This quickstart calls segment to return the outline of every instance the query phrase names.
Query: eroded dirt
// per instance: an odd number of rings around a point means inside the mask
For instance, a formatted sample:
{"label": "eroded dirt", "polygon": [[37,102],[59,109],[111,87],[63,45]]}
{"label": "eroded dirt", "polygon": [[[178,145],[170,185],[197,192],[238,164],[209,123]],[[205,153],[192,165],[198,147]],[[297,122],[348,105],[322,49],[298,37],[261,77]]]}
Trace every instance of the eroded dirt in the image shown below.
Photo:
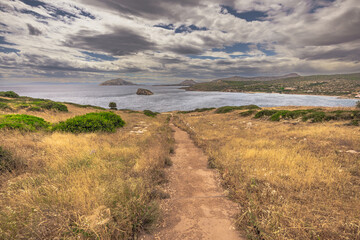
{"label": "eroded dirt", "polygon": [[172,125],[171,127],[175,130],[176,151],[172,158],[173,166],[168,169],[169,182],[168,189],[171,198],[163,200],[162,207],[164,214],[163,220],[157,230],[153,234],[140,237],[144,240],[155,239],[167,240],[186,239],[208,239],[217,240],[224,239],[228,240],[243,239],[235,229],[233,222],[233,215],[238,212],[237,205],[226,198],[224,191],[216,178],[216,171],[207,168],[207,158],[201,150],[195,146],[187,133]]}

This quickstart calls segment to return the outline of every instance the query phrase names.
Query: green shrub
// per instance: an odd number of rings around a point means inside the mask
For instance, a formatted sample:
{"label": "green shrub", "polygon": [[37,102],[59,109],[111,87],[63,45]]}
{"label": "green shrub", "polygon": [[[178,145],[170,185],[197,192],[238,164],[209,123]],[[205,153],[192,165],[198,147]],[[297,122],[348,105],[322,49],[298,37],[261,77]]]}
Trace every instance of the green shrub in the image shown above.
{"label": "green shrub", "polygon": [[8,171],[9,172],[16,168],[16,163],[13,158],[9,152],[5,150],[0,146],[0,173]]}
{"label": "green shrub", "polygon": [[360,108],[360,101],[357,101],[356,104],[356,108]]}
{"label": "green shrub", "polygon": [[226,113],[231,112],[235,110],[248,110],[255,109],[259,109],[261,108],[255,105],[245,105],[243,106],[226,106],[218,108],[215,112],[216,113]]}
{"label": "green shrub", "polygon": [[[311,120],[311,122],[320,122],[324,121],[326,116],[325,112],[320,112],[316,111],[318,112],[314,112],[306,115],[302,117],[303,122],[304,121]],[[331,119],[326,119],[329,120]]]}
{"label": "green shrub", "polygon": [[241,116],[245,117],[250,116],[257,112],[256,110],[247,110],[249,111],[241,112],[240,115]]}
{"label": "green shrub", "polygon": [[109,105],[110,109],[115,110],[117,110],[117,104],[114,102],[110,102]]}
{"label": "green shrub", "polygon": [[8,109],[11,110],[11,106],[10,108],[6,103],[0,102],[0,110],[4,110]]}
{"label": "green shrub", "polygon": [[187,111],[178,111],[179,114],[185,114],[195,112],[201,112],[210,111],[216,108],[196,108],[198,109]]}
{"label": "green shrub", "polygon": [[55,110],[63,112],[68,112],[68,109],[66,105],[56,102],[50,101],[46,101],[39,104],[39,106],[43,109],[51,110]]}
{"label": "green shrub", "polygon": [[53,127],[54,130],[76,133],[84,133],[101,131],[104,132],[115,132],[116,129],[124,126],[125,122],[121,118],[121,117],[114,113],[110,112],[101,112],[97,113],[90,113],[72,118],[69,119],[64,122],[60,122]]}
{"label": "green shrub", "polygon": [[10,115],[5,115],[1,117],[0,118],[0,129],[2,128],[13,129],[17,129],[27,131],[45,130],[50,128],[50,124],[43,119],[38,117],[22,114],[12,114]]}
{"label": "green shrub", "polygon": [[279,111],[277,110],[264,110],[257,112],[254,117],[255,118],[260,118],[264,116],[271,116]]}
{"label": "green shrub", "polygon": [[31,111],[35,111],[39,112],[43,110],[41,108],[36,106],[33,106],[29,108],[26,110]]}
{"label": "green shrub", "polygon": [[153,117],[154,117],[160,113],[156,112],[153,112],[149,110],[144,110],[143,112],[146,116]]}
{"label": "green shrub", "polygon": [[19,96],[18,94],[12,91],[2,91],[1,93],[0,91],[0,96],[5,97],[14,98],[18,98]]}

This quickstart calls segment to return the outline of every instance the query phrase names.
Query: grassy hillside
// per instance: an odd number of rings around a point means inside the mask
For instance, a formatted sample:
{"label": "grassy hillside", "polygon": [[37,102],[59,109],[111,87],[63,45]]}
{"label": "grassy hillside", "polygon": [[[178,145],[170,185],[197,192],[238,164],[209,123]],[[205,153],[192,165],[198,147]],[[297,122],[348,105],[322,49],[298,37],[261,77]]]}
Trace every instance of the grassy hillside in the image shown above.
{"label": "grassy hillside", "polygon": [[[112,114],[96,108],[27,98],[11,98],[7,97],[0,97],[10,108],[0,110],[0,123],[11,116],[6,125],[0,129],[0,239],[133,239],[139,231],[145,231],[153,227],[159,217],[160,212],[158,205],[159,199],[166,196],[161,189],[161,184],[166,181],[163,170],[168,164],[170,151],[172,148],[172,133],[168,125],[167,116],[146,117],[142,112],[116,111]],[[40,112],[18,106],[24,104],[42,106],[33,103],[38,101],[64,105],[67,111],[42,108]],[[19,124],[29,128],[11,128],[15,124]],[[61,121],[64,121],[58,128],[54,127]],[[85,127],[88,133],[81,133]],[[39,128],[29,129],[34,126]]]}
{"label": "grassy hillside", "polygon": [[175,123],[188,132],[209,157],[209,166],[218,169],[231,198],[240,204],[241,208],[237,218],[237,226],[247,233],[248,239],[360,239],[360,135],[359,126],[354,126],[350,122],[360,118],[360,111],[353,108],[324,108],[320,109],[292,108],[284,108],[239,110],[234,109],[230,112],[214,111],[184,113],[175,115]]}
{"label": "grassy hillside", "polygon": [[198,91],[215,91],[238,92],[259,92],[297,94],[327,95],[334,96],[340,96],[353,97],[360,93],[360,73],[354,74],[324,75],[307,76],[267,81],[229,81],[223,80],[196,84],[190,87],[186,88],[187,90]]}

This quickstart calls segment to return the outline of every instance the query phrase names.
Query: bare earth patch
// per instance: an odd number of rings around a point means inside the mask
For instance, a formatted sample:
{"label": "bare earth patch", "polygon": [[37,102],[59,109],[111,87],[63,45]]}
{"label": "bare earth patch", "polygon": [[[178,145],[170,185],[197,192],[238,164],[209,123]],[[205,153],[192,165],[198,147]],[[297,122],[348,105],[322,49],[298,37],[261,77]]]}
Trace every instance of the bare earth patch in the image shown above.
{"label": "bare earth patch", "polygon": [[168,170],[169,180],[168,190],[171,198],[163,200],[162,207],[164,212],[164,216],[161,224],[158,230],[154,234],[141,237],[143,240],[154,239],[224,239],[230,240],[237,239],[242,239],[239,234],[235,229],[233,222],[233,215],[238,212],[238,206],[227,198],[216,177],[215,171],[207,168],[207,158],[199,148],[195,146],[187,133],[172,125],[171,127],[175,130],[175,136],[176,146],[175,155],[172,156],[173,166]]}

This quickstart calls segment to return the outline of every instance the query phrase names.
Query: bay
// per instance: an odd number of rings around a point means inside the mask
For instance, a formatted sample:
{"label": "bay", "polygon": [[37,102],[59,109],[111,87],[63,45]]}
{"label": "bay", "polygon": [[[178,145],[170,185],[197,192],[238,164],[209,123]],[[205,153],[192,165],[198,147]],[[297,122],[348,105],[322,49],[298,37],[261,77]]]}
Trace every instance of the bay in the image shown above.
{"label": "bay", "polygon": [[[142,86],[138,85],[134,86],[101,86],[94,84],[29,84],[25,85],[0,85],[0,91],[14,91],[22,96],[49,99],[62,102],[70,102],[87,105],[88,104],[108,108],[109,102],[116,102],[118,109],[122,109],[143,110],[148,109],[153,111],[164,112],[178,110],[192,110],[198,108],[230,106],[236,106],[254,104],[263,107],[286,106],[323,106],[327,107],[346,106],[354,106],[357,100],[355,99],[344,99],[328,96],[299,95],[264,93],[239,93],[217,92],[204,92],[186,91],[177,86]],[[150,96],[135,95],[138,88],[145,88],[151,90],[155,94]]]}

